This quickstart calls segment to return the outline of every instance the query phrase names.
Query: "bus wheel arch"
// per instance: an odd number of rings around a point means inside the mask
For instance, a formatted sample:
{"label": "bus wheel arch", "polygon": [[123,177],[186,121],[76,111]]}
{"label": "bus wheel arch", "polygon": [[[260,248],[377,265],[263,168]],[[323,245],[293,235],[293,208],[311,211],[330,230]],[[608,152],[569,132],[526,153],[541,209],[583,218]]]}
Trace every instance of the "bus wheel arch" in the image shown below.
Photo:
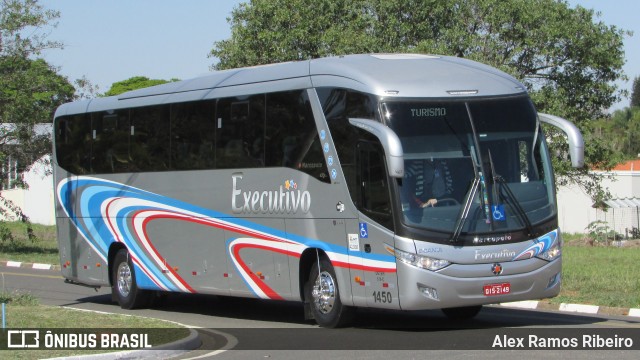
{"label": "bus wheel arch", "polygon": [[107,260],[108,259],[108,274],[109,285],[112,286],[114,285],[113,270],[114,263],[116,254],[122,249],[126,250],[126,246],[120,242],[113,242],[109,249]]}
{"label": "bus wheel arch", "polygon": [[123,245],[113,249],[115,254],[109,264],[112,293],[112,299],[117,301],[121,308],[126,309],[133,309],[143,307],[149,305],[151,294],[148,290],[143,290],[139,288],[136,279],[134,265],[127,249]]}
{"label": "bus wheel arch", "polygon": [[300,298],[304,301],[309,300],[305,298],[305,287],[308,281],[308,277],[311,267],[317,264],[317,256],[326,256],[324,251],[314,248],[309,248],[304,250],[300,257],[299,264],[299,271],[298,275]]}

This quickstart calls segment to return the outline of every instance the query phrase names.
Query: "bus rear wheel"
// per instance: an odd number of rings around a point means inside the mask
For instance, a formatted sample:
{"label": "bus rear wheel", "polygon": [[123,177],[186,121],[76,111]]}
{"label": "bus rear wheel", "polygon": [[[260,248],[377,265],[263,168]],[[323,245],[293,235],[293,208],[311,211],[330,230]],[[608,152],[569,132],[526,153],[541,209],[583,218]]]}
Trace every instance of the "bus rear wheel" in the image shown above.
{"label": "bus rear wheel", "polygon": [[128,309],[140,308],[149,304],[150,296],[150,292],[138,288],[135,275],[133,264],[127,250],[121,248],[114,258],[112,278],[112,292],[113,296],[118,302],[121,308]]}
{"label": "bus rear wheel", "polygon": [[308,281],[305,288],[305,299],[310,302],[311,311],[315,320],[320,326],[330,328],[342,327],[348,324],[352,320],[353,309],[342,304],[340,297],[339,289],[335,272],[329,260],[323,256],[316,265],[315,263],[311,268]]}

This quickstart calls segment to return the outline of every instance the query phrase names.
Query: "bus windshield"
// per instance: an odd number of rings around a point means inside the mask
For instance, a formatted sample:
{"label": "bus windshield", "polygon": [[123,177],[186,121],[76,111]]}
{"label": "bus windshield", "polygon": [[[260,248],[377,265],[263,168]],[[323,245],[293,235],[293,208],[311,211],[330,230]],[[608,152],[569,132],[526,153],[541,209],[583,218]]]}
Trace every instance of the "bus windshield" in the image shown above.
{"label": "bus windshield", "polygon": [[454,239],[460,234],[501,233],[527,229],[532,234],[532,227],[556,214],[550,161],[534,108],[530,100],[525,96],[490,99],[442,101],[423,100],[389,101],[382,104],[383,117],[400,138],[404,150],[405,176],[399,187],[399,199],[403,213],[402,218],[406,226],[450,233]]}

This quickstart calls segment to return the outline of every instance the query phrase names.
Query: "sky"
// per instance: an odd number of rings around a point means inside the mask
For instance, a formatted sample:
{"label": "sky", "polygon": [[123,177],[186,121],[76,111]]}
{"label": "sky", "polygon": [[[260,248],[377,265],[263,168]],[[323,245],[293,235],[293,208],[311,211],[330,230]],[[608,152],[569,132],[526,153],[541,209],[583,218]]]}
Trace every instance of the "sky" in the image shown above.
{"label": "sky", "polygon": [[[227,21],[233,8],[243,1],[238,0],[87,0],[40,0],[41,5],[61,12],[57,27],[52,30],[49,38],[65,43],[64,50],[49,50],[42,55],[48,62],[60,68],[60,73],[72,81],[84,77],[99,87],[99,92],[106,92],[113,83],[135,76],[146,76],[153,79],[188,79],[208,73],[216,60],[207,56],[216,41],[230,38],[230,27]],[[598,20],[621,29],[634,31],[634,36],[624,39],[626,63],[623,69],[630,80],[617,82],[620,88],[631,90],[633,78],[640,75],[640,23],[637,19],[640,12],[640,0],[567,0],[572,8],[578,5],[601,12]],[[610,109],[614,110],[629,106],[629,99],[625,98]]]}

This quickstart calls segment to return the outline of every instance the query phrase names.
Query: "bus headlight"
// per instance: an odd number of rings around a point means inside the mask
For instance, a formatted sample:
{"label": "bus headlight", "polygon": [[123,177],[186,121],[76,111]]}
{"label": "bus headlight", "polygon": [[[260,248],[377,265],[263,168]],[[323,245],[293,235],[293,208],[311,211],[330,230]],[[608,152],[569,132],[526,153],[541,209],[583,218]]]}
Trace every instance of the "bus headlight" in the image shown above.
{"label": "bus headlight", "polygon": [[439,270],[451,264],[448,260],[437,259],[433,258],[403,251],[396,248],[394,252],[397,259],[407,264],[417,267],[433,271]]}
{"label": "bus headlight", "polygon": [[546,251],[538,255],[539,258],[549,261],[555,260],[556,258],[560,257],[561,253],[562,253],[561,249],[561,245],[560,241],[555,241],[553,245]]}

